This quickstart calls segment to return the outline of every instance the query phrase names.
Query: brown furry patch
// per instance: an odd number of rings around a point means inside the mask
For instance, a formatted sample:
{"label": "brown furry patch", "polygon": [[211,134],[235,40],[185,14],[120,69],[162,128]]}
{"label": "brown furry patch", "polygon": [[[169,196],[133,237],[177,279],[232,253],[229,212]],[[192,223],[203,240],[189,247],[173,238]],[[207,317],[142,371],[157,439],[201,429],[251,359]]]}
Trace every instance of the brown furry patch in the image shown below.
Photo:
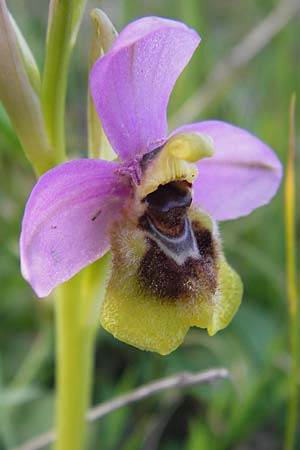
{"label": "brown furry patch", "polygon": [[183,265],[177,265],[175,261],[167,256],[151,238],[148,238],[150,246],[142,260],[138,271],[138,275],[142,285],[156,295],[161,299],[175,301],[189,299],[193,297],[198,297],[201,293],[212,294],[215,292],[217,284],[216,253],[212,235],[210,231],[204,228],[197,222],[193,222],[192,226],[200,252],[201,258],[199,259],[188,258]]}

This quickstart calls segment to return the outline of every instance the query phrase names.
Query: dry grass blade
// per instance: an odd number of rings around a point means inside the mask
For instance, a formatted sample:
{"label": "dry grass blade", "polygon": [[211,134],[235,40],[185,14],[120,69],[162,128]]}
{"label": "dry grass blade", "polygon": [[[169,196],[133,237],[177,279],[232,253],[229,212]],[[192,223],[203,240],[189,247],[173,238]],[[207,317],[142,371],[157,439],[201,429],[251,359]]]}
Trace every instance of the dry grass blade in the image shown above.
{"label": "dry grass blade", "polygon": [[299,391],[298,383],[299,367],[300,363],[299,354],[299,332],[298,334],[299,320],[298,292],[297,285],[297,243],[295,226],[296,222],[296,210],[295,212],[296,199],[295,186],[296,188],[295,167],[295,95],[291,97],[290,112],[290,135],[288,161],[287,164],[285,186],[285,214],[286,236],[286,260],[287,282],[287,289],[289,308],[289,322],[290,344],[291,361],[290,374],[290,384],[288,410],[285,443],[285,450],[294,450],[296,443],[296,438],[298,419]]}
{"label": "dry grass blade", "polygon": [[[142,400],[153,395],[171,388],[181,388],[188,387],[204,383],[211,383],[220,379],[227,378],[229,375],[227,369],[223,368],[218,368],[194,374],[186,372],[180,373],[173,376],[161,379],[142,386],[127,394],[120,396],[113,400],[105,402],[93,408],[87,413],[87,421],[94,421],[120,408]],[[12,450],[38,450],[43,448],[52,443],[55,439],[55,434],[52,430],[41,435]]]}

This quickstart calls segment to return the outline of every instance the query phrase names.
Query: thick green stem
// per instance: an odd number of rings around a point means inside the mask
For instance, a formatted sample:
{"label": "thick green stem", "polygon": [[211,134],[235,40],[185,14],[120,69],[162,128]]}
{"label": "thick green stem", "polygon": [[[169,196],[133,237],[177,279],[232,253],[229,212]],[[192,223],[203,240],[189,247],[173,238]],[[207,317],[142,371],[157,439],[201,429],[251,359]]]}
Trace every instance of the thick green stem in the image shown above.
{"label": "thick green stem", "polygon": [[[55,450],[82,450],[85,444],[86,430],[85,414],[89,404],[92,376],[93,354],[99,302],[103,293],[103,278],[106,274],[107,258],[101,260],[88,267],[57,289],[56,300],[56,324],[57,368],[56,383],[57,389],[56,420],[56,439]],[[42,90],[42,99],[45,121],[49,138],[58,160],[63,161],[65,157],[65,104],[69,63],[86,0],[51,0],[47,38],[47,50]]]}
{"label": "thick green stem", "polygon": [[95,338],[99,313],[99,303],[102,299],[104,291],[103,287],[109,264],[109,254],[85,269],[69,281],[58,288],[56,297],[57,357],[57,414],[56,418],[57,424],[56,430],[57,438],[55,450],[83,450],[86,436],[86,425],[85,416],[90,400],[90,396]]}
{"label": "thick green stem", "polygon": [[85,438],[85,414],[89,403],[94,335],[86,326],[83,322],[81,315],[81,299],[77,297],[80,290],[81,276],[79,275],[59,288],[56,301],[57,331],[57,422],[57,440],[55,450],[82,450]]}

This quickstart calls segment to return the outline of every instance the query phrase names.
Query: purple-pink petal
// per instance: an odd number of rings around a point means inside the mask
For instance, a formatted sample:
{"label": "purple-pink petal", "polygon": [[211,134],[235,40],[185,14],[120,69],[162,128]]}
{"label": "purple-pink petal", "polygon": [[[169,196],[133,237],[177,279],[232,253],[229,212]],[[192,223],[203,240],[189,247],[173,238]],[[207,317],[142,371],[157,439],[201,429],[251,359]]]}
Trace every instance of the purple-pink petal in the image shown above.
{"label": "purple-pink petal", "polygon": [[196,131],[207,134],[213,138],[215,147],[215,153],[213,157],[201,160],[198,164],[199,175],[194,184],[194,201],[200,205],[217,220],[228,220],[247,215],[256,208],[268,203],[277,191],[282,177],[282,166],[276,155],[267,145],[245,130],[224,122],[212,120],[183,126],[171,134],[175,134],[186,131]]}
{"label": "purple-pink petal", "polygon": [[47,296],[55,286],[67,280],[84,267],[101,257],[109,248],[108,227],[118,214],[126,196],[128,188],[122,178],[115,175],[115,171],[119,168],[120,164],[101,160],[83,159],[65,163],[51,170],[42,176],[34,188],[27,203],[23,220],[20,244],[21,262],[21,268],[24,278],[28,280],[39,297]]}
{"label": "purple-pink petal", "polygon": [[167,130],[167,122],[166,113],[169,96],[178,77],[190,59],[200,40],[197,33],[182,23],[172,20],[155,17],[147,17],[136,21],[128,25],[120,34],[110,51],[95,63],[90,78],[90,87],[95,106],[105,131],[112,146],[122,160],[127,160],[158,147],[161,139],[165,138]]}

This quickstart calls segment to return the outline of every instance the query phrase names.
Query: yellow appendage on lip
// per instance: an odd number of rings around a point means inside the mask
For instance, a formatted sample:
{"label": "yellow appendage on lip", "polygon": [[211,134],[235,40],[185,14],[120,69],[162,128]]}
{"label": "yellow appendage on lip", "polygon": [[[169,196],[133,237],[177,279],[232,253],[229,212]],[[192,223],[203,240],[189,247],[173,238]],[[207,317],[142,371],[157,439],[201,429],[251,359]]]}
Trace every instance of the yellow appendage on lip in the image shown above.
{"label": "yellow appendage on lip", "polygon": [[198,174],[197,167],[195,163],[201,159],[212,156],[214,152],[214,147],[212,139],[210,136],[195,132],[188,132],[175,135],[170,138],[155,158],[151,161],[146,169],[141,183],[137,190],[138,197],[143,198],[157,189],[159,185],[163,185],[173,181],[179,181],[184,180],[192,184]]}

